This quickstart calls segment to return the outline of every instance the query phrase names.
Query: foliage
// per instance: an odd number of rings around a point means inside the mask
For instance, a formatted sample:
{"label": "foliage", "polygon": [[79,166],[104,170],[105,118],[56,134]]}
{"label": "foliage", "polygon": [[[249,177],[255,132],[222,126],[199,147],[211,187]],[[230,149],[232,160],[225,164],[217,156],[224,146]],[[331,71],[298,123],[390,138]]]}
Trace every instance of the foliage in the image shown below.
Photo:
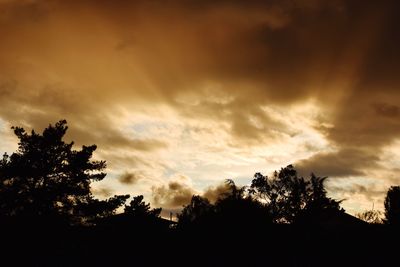
{"label": "foliage", "polygon": [[191,202],[182,209],[182,210],[177,216],[179,223],[180,226],[187,225],[193,223],[198,223],[203,221],[209,218],[215,211],[214,212],[214,207],[209,201],[209,200],[198,195],[194,195],[191,199]]}
{"label": "foliage", "polygon": [[106,166],[105,161],[97,161],[91,159],[96,146],[82,146],[82,150],[73,150],[73,143],[64,143],[63,138],[68,129],[66,120],[62,120],[53,125],[49,125],[41,135],[32,130],[30,134],[20,127],[13,127],[14,132],[19,140],[17,151],[9,155],[5,154],[0,162],[0,214],[4,216],[39,216],[62,217],[76,223],[81,223],[97,217],[107,216],[114,213],[117,208],[122,205],[129,196],[117,196],[103,201],[95,199],[90,190],[91,181],[100,181],[107,175],[103,171]]}
{"label": "foliage", "polygon": [[220,222],[226,225],[230,224],[235,225],[241,227],[245,226],[252,227],[258,226],[260,224],[266,225],[264,224],[272,222],[272,220],[268,213],[266,206],[261,203],[247,194],[247,187],[237,187],[233,181],[229,179],[225,181],[230,189],[230,191],[222,194],[216,201],[215,206],[216,213]]}
{"label": "foliage", "polygon": [[246,225],[252,225],[271,222],[271,220],[263,204],[246,195],[246,187],[237,187],[233,180],[228,179],[226,182],[230,190],[227,192],[221,194],[214,205],[209,202],[209,200],[200,196],[196,195],[192,197],[190,204],[184,207],[182,211],[178,216],[179,226],[191,225],[206,225],[211,222],[215,226],[222,226],[228,229],[234,226],[239,227]]}
{"label": "foliage", "polygon": [[384,204],[385,210],[385,217],[384,222],[388,224],[396,225],[400,225],[400,186],[393,186],[391,187],[390,187],[385,198]]}
{"label": "foliage", "polygon": [[297,175],[297,172],[291,164],[278,172],[274,172],[273,177],[270,178],[259,173],[255,174],[248,193],[266,204],[273,219],[276,222],[292,223],[302,215],[319,212],[325,209],[339,209],[340,202],[327,197],[327,193],[324,186],[325,177],[321,178],[311,174],[311,178],[307,180]]}
{"label": "foliage", "polygon": [[144,217],[149,216],[154,218],[159,217],[160,214],[162,209],[161,208],[151,209],[149,203],[145,203],[143,200],[143,195],[138,195],[140,196],[134,196],[129,205],[125,205],[125,209],[124,210],[125,214],[130,215],[132,215],[138,217]]}

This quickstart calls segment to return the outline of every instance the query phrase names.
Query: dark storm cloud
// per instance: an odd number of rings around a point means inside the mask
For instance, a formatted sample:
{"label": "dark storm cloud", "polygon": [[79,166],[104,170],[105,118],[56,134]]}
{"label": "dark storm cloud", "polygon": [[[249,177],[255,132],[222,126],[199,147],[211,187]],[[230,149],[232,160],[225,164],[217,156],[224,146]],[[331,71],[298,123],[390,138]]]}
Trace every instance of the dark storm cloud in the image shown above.
{"label": "dark storm cloud", "polygon": [[369,170],[379,167],[379,157],[372,152],[359,149],[347,149],[343,148],[337,152],[319,153],[307,159],[299,161],[296,165],[301,175],[307,176],[312,172],[319,176],[343,177],[354,176],[362,176],[367,174]]}
{"label": "dark storm cloud", "polygon": [[61,119],[65,118],[68,120],[70,129],[67,135],[79,145],[86,145],[94,143],[105,149],[112,148],[116,149],[121,148],[142,151],[153,151],[159,149],[166,148],[167,144],[161,141],[153,139],[134,139],[116,128],[115,117],[119,117],[118,110],[113,110],[111,106],[105,110],[100,110],[96,105],[96,98],[91,98],[84,93],[67,89],[60,85],[54,85],[34,90],[27,90],[15,81],[6,81],[0,84],[0,93],[3,97],[0,100],[0,116],[13,124],[17,126],[32,127],[38,130],[42,129],[50,123],[54,123]]}
{"label": "dark storm cloud", "polygon": [[143,178],[140,174],[136,173],[128,172],[126,172],[124,173],[118,177],[118,179],[121,183],[126,184],[133,185],[131,184],[136,184],[139,180]]}
{"label": "dark storm cloud", "polygon": [[385,103],[375,103],[373,106],[377,114],[386,117],[393,118],[397,118],[400,114],[400,107],[396,105]]}

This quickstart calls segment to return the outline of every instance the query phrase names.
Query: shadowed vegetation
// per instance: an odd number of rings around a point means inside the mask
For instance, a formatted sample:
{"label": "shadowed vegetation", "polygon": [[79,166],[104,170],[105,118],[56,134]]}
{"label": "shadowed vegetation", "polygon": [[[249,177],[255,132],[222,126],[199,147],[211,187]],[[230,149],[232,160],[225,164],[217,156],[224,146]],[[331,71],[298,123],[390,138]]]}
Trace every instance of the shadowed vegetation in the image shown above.
{"label": "shadowed vegetation", "polygon": [[395,225],[400,225],[400,186],[392,186],[388,191],[384,202],[385,210],[385,217],[384,222],[388,224]]}
{"label": "shadowed vegetation", "polygon": [[265,203],[269,210],[274,222],[293,223],[310,215],[329,209],[340,210],[340,202],[327,197],[327,193],[324,187],[325,178],[318,177],[313,174],[307,179],[298,176],[297,172],[291,164],[278,172],[274,172],[273,177],[270,178],[259,173],[255,174],[250,188],[249,193]]}
{"label": "shadowed vegetation", "polygon": [[60,219],[73,224],[89,223],[95,218],[113,215],[118,207],[122,205],[129,196],[116,196],[102,201],[94,198],[90,190],[90,182],[103,180],[106,175],[103,171],[106,166],[105,162],[91,160],[92,154],[97,149],[95,145],[83,146],[81,150],[73,150],[73,142],[67,144],[62,140],[68,128],[65,120],[50,126],[44,130],[42,134],[38,134],[34,130],[30,133],[19,127],[13,127],[14,133],[19,138],[18,150],[10,155],[4,154],[0,164],[0,181],[2,185],[0,189],[0,212],[2,216],[20,217],[27,216],[31,217],[44,216]]}
{"label": "shadowed vegetation", "polygon": [[[306,178],[299,176],[292,164],[273,173],[271,177],[257,173],[249,186],[237,186],[233,180],[226,180],[227,192],[220,193],[215,203],[196,194],[177,216],[178,223],[160,217],[161,208],[151,208],[142,195],[136,196],[129,201],[130,195],[117,195],[105,200],[96,199],[91,192],[91,182],[105,179],[106,162],[92,160],[96,145],[84,146],[79,150],[74,150],[74,144],[62,141],[68,128],[66,121],[60,121],[54,125],[50,125],[40,134],[32,130],[29,134],[21,127],[12,128],[19,140],[18,150],[10,155],[5,154],[0,162],[0,229],[2,249],[5,261],[12,259],[15,266],[110,266],[125,263],[142,263],[147,266],[159,265],[169,261],[171,255],[183,255],[190,260],[173,263],[180,266],[196,265],[203,266],[386,266],[393,260],[391,256],[394,248],[387,245],[400,238],[400,186],[389,188],[385,201],[385,224],[381,224],[380,213],[373,210],[358,214],[358,219],[348,214],[340,207],[341,201],[328,197],[324,184],[326,177],[319,177],[313,174]],[[364,258],[365,252],[372,257]]]}

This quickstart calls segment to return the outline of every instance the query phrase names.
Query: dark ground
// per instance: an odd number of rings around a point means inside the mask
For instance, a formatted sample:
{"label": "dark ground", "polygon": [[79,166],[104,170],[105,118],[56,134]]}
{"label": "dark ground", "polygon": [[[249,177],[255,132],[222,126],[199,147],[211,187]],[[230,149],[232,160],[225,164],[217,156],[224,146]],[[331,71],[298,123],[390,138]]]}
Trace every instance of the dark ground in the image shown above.
{"label": "dark ground", "polygon": [[27,218],[18,222],[3,222],[1,229],[1,248],[2,266],[200,266],[400,266],[400,231],[385,225],[366,225],[355,227],[334,227],[283,225],[269,225],[264,227],[247,225],[243,227],[237,225],[186,229],[170,229],[167,224],[156,224],[152,222],[130,223],[115,223],[94,227],[71,227],[60,224],[39,222],[34,223]]}

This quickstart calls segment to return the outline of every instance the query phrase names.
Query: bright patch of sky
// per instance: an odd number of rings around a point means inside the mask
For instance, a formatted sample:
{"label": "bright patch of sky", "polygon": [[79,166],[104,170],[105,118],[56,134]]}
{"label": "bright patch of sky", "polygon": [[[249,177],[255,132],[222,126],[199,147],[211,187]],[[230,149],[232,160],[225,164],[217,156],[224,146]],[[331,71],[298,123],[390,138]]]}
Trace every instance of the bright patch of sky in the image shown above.
{"label": "bright patch of sky", "polygon": [[[240,185],[250,184],[254,174],[258,172],[268,174],[300,159],[307,158],[319,151],[329,149],[329,145],[322,135],[315,130],[313,126],[318,109],[312,102],[305,105],[293,107],[290,111],[271,107],[265,107],[264,111],[274,118],[285,123],[291,134],[283,133],[273,142],[261,142],[257,145],[247,146],[238,146],[232,145],[232,137],[229,131],[229,126],[221,122],[203,119],[194,121],[175,113],[170,109],[166,109],[158,114],[127,114],[127,122],[124,127],[128,135],[138,140],[153,139],[166,143],[166,147],[150,153],[137,151],[126,151],[126,153],[139,158],[144,161],[131,168],[127,165],[123,166],[129,171],[142,173],[146,178],[136,184],[127,186],[119,184],[114,180],[108,184],[120,192],[130,190],[140,193],[148,194],[149,190],[140,191],[135,189],[145,189],[150,184],[165,183],[177,175],[183,175],[189,177],[195,190],[203,190],[209,186],[218,184],[229,178],[234,180]],[[110,159],[111,170],[109,171],[110,177],[116,177],[121,171],[113,168],[112,159]]]}
{"label": "bright patch of sky", "polygon": [[2,154],[6,152],[10,154],[17,149],[17,139],[14,135],[10,125],[4,121],[5,120],[0,119],[0,153]]}

